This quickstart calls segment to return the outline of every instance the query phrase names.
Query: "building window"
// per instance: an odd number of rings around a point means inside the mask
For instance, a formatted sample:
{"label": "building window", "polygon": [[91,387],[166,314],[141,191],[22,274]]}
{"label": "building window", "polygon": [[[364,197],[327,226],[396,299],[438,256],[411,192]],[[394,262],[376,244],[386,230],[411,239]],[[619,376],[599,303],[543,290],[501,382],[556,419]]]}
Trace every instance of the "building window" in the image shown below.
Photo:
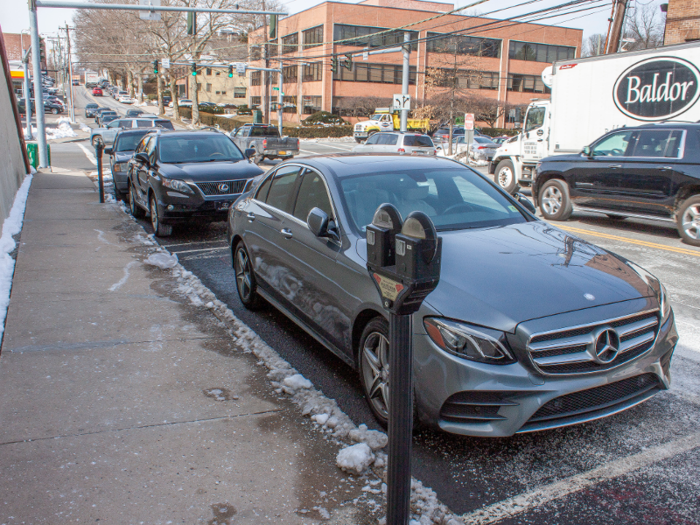
{"label": "building window", "polygon": [[510,41],[509,58],[513,59],[531,61],[552,63],[558,60],[566,60],[575,58],[576,47],[562,46],[524,42]]}
{"label": "building window", "polygon": [[306,82],[315,81],[322,81],[322,62],[315,62],[304,66],[303,67],[302,81]]}
{"label": "building window", "polygon": [[293,114],[297,112],[296,105],[297,103],[296,96],[283,96],[283,113],[291,113]]}
{"label": "building window", "polygon": [[298,65],[293,65],[291,66],[287,66],[283,67],[283,83],[297,83],[297,79]]}
{"label": "building window", "polygon": [[249,54],[250,52],[250,60],[253,61],[260,60],[262,57],[262,46],[260,45],[251,45],[249,49],[250,49]]}
{"label": "building window", "polygon": [[440,37],[441,33],[427,32],[427,52],[442,53],[500,58],[501,54],[501,40],[497,39],[486,38],[457,35]]}
{"label": "building window", "polygon": [[215,93],[216,95],[220,95],[220,91],[216,91]]}
{"label": "building window", "polygon": [[251,96],[250,98],[250,102],[252,106],[260,106],[261,102],[261,96]]}
{"label": "building window", "polygon": [[[499,72],[488,72],[472,70],[458,70],[456,77],[456,87],[460,89],[484,89],[497,90],[499,86]],[[455,77],[454,70],[450,69],[440,69],[438,75],[440,76],[436,80],[436,85],[440,87],[453,87],[453,82],[455,82]]]}
{"label": "building window", "polygon": [[206,92],[209,92],[210,93],[212,89],[212,84],[208,83],[206,85]]}
{"label": "building window", "polygon": [[234,98],[246,98],[247,90],[245,87],[234,87]]}
{"label": "building window", "polygon": [[303,96],[303,105],[302,112],[305,114],[312,114],[316,112],[321,111],[322,101],[322,96]]}
{"label": "building window", "polygon": [[308,29],[303,31],[303,48],[305,49],[318,46],[322,44],[324,40],[323,30],[323,26],[321,25],[316,27]]}
{"label": "building window", "polygon": [[[386,64],[356,63],[351,71],[343,67],[339,67],[337,72],[333,74],[333,79],[336,80],[356,82],[366,82],[400,84],[402,83],[402,74],[403,66]],[[409,84],[415,85],[416,79],[416,70],[415,66],[410,66],[409,73]]]}
{"label": "building window", "polygon": [[298,33],[294,33],[287,36],[282,37],[282,53],[285,54],[290,53],[294,53],[298,51]]}
{"label": "building window", "polygon": [[[343,40],[349,40],[346,42],[342,42],[338,45],[366,47],[376,47],[386,45],[398,45],[404,42],[404,31],[394,31],[375,36],[370,35],[388,30],[389,28],[335,24],[334,27],[334,41]],[[414,31],[409,31],[411,41],[418,39],[418,33]],[[410,48],[417,50],[417,44],[413,43]]]}
{"label": "building window", "polygon": [[539,75],[528,75],[512,74],[508,79],[507,89],[510,91],[519,92],[542,93],[551,93],[550,88],[545,85]]}
{"label": "building window", "polygon": [[261,86],[261,80],[262,76],[261,75],[262,71],[252,71],[250,77],[250,85],[253,86]]}
{"label": "building window", "polygon": [[220,76],[221,72],[220,74],[220,71],[216,71],[215,74],[215,76]]}
{"label": "building window", "polygon": [[197,90],[198,92],[201,91],[201,83],[197,83]]}
{"label": "building window", "polygon": [[206,68],[206,74],[207,76],[211,76],[212,74],[212,69],[210,68]]}
{"label": "building window", "polygon": [[221,91],[221,95],[225,95],[228,93],[225,91]]}

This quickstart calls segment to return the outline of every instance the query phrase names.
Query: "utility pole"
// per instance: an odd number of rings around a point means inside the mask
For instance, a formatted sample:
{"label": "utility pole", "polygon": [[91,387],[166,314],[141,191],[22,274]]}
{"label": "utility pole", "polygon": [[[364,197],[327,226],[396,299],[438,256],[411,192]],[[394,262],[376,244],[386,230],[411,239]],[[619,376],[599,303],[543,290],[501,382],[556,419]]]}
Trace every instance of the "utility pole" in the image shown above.
{"label": "utility pole", "polygon": [[29,75],[29,59],[30,49],[23,51],[24,88],[24,94],[26,114],[26,124],[27,122],[26,136],[27,140],[33,140],[32,128],[31,124],[32,114],[31,95]]}
{"label": "utility pole", "polygon": [[[269,106],[270,98],[270,73],[266,70],[262,76],[264,81],[263,98],[263,105],[262,105],[266,123],[270,125],[270,104]],[[268,36],[268,31],[267,16],[263,15],[264,24],[263,22],[264,30],[264,44],[263,48],[265,64],[264,65],[265,69],[270,69],[269,59]],[[266,9],[265,0],[262,0],[262,8],[264,12]]]}
{"label": "utility pole", "polygon": [[[410,47],[409,46],[410,36],[409,32],[404,32],[404,44],[402,49],[403,59],[402,84],[402,95],[408,95],[409,85],[409,73],[410,69],[409,60]],[[402,109],[400,119],[400,132],[407,132],[408,109]]]}
{"label": "utility pole", "polygon": [[[41,102],[41,108],[36,112],[39,158],[39,168],[44,168],[48,167],[48,154],[46,137],[45,118],[43,107],[43,91],[41,65],[41,60],[40,41],[38,29],[37,8],[34,0],[29,0],[29,15],[32,49],[32,68],[35,96],[35,103],[38,108]],[[27,106],[32,102],[28,101]]]}
{"label": "utility pole", "polygon": [[624,27],[624,23],[627,5],[627,0],[617,0],[614,18],[610,36],[606,50],[606,54],[617,53],[619,49],[622,34]]}
{"label": "utility pole", "polygon": [[75,123],[75,106],[74,101],[73,80],[72,57],[71,53],[70,34],[68,24],[66,24],[67,46],[68,61],[69,71],[69,93],[70,111],[71,121]]}
{"label": "utility pole", "polygon": [[280,70],[278,84],[278,125],[280,136],[283,136],[283,73],[283,63],[280,59]]}

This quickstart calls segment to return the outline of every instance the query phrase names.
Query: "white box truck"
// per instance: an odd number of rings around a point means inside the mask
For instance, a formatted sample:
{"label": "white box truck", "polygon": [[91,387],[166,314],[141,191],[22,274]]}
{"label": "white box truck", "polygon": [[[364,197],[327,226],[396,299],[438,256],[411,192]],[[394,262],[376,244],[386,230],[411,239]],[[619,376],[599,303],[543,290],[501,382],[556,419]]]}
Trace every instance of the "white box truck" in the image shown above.
{"label": "white box truck", "polygon": [[538,161],[548,156],[581,152],[582,148],[612,129],[652,122],[675,121],[700,122],[700,41],[633,52],[628,52],[557,62],[543,72],[544,83],[551,84],[551,100],[535,100],[528,106],[521,133],[503,144],[496,152],[489,168],[497,183],[512,194],[518,187],[530,185]]}

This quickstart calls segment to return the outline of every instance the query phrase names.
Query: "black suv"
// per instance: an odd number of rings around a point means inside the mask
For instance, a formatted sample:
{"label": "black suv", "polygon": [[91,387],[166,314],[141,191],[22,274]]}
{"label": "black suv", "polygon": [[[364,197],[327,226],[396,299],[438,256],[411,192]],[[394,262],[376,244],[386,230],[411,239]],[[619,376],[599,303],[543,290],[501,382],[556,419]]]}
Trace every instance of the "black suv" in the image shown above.
{"label": "black suv", "polygon": [[249,182],[264,172],[248,160],[255,150],[247,150],[245,154],[224,134],[217,132],[190,131],[184,132],[157,131],[146,135],[137,146],[126,167],[131,213],[138,218],[150,213],[152,226],[157,236],[166,236],[172,233],[173,224],[187,221],[195,217],[216,221],[226,221],[229,207],[244,191]]}
{"label": "black suv", "polygon": [[538,163],[533,184],[533,197],[547,220],[567,220],[574,210],[600,212],[616,219],[631,217],[674,223],[682,239],[693,246],[700,246],[700,124],[667,122],[613,130],[583,149],[580,154],[547,157]]}

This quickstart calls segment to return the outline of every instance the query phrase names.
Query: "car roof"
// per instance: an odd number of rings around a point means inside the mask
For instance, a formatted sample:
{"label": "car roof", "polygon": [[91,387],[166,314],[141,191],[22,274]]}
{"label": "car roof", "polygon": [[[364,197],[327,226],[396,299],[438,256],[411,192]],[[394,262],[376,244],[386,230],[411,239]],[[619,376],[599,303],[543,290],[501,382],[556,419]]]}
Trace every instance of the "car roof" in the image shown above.
{"label": "car roof", "polygon": [[348,153],[340,153],[336,154],[320,155],[301,158],[289,162],[302,163],[318,169],[327,169],[338,178],[361,174],[363,172],[368,173],[393,171],[399,169],[421,170],[441,168],[445,169],[456,168],[466,168],[463,164],[443,157],[429,156],[417,156],[397,154],[373,153],[364,154]]}
{"label": "car roof", "polygon": [[181,131],[179,130],[158,130],[162,136],[166,135],[170,137],[195,137],[200,138],[200,137],[209,135],[213,137],[223,135],[220,132],[196,130]]}

